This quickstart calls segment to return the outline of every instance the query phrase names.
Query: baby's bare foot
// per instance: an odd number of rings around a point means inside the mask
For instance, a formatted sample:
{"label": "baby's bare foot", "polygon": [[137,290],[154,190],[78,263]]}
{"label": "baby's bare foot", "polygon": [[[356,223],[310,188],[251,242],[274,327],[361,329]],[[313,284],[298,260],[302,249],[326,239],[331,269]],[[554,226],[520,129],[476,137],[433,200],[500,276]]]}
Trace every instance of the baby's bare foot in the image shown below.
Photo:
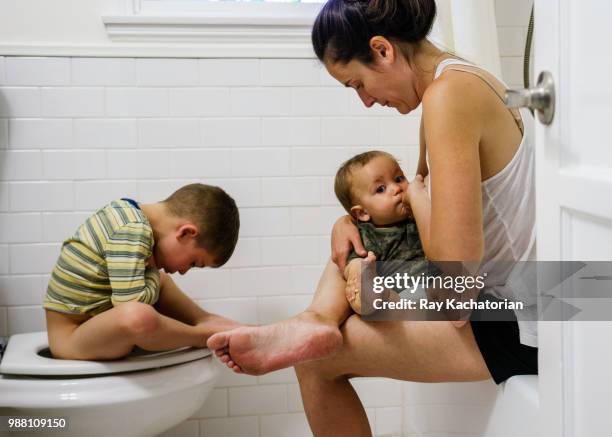
{"label": "baby's bare foot", "polygon": [[354,259],[349,266],[346,273],[346,278],[345,295],[350,306],[356,314],[367,315],[373,312],[371,293],[371,285],[369,285],[370,290],[366,290],[365,295],[371,298],[365,300],[369,305],[363,305],[364,290],[361,288],[365,284],[372,284],[373,278],[376,274],[376,258],[373,252],[369,251],[366,258],[360,259]]}
{"label": "baby's bare foot", "polygon": [[217,333],[209,339],[207,344],[226,365],[238,373],[245,373],[253,375],[259,375],[295,365],[302,362],[324,358],[331,355],[339,349],[342,343],[342,336],[338,328],[319,321],[309,314],[304,313],[299,316],[274,324],[258,327],[242,327],[229,331]]}

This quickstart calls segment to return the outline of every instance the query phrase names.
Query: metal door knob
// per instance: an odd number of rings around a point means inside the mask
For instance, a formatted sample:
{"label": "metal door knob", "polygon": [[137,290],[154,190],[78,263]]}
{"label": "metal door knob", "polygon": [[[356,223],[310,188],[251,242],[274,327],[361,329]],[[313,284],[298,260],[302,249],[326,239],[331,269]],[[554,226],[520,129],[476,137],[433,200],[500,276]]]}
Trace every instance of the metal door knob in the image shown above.
{"label": "metal door knob", "polygon": [[506,91],[504,100],[507,107],[512,108],[516,108],[527,107],[536,112],[539,120],[546,125],[551,124],[554,117],[555,107],[555,97],[554,82],[550,73],[545,70],[539,74],[536,87],[527,89],[510,89]]}

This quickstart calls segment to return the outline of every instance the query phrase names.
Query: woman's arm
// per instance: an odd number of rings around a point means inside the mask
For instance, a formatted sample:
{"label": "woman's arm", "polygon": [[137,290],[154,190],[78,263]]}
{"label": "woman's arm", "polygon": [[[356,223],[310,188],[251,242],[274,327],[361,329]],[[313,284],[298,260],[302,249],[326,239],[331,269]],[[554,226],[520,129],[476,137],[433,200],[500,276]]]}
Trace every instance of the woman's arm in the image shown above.
{"label": "woman's arm", "polygon": [[406,194],[406,202],[410,205],[418,229],[419,235],[423,249],[426,254],[430,253],[429,244],[431,217],[431,200],[427,188],[424,183],[424,179],[422,175],[418,174],[415,178],[409,185]]}
{"label": "woman's arm", "polygon": [[419,143],[420,143],[419,157],[418,162],[416,174],[421,175],[424,179],[429,173],[428,164],[427,166],[426,144],[424,132],[424,118],[422,117],[421,119],[419,135],[420,139]]}
{"label": "woman's arm", "polygon": [[[426,256],[433,260],[464,261],[478,261],[482,258],[484,247],[479,146],[482,130],[486,116],[485,110],[486,106],[478,92],[479,84],[474,82],[480,80],[469,75],[451,75],[437,81],[428,88],[423,99],[423,108],[424,134],[429,154],[431,197],[431,208],[429,228],[424,227],[424,238],[427,242]],[[418,209],[420,205],[412,205],[413,210]]]}

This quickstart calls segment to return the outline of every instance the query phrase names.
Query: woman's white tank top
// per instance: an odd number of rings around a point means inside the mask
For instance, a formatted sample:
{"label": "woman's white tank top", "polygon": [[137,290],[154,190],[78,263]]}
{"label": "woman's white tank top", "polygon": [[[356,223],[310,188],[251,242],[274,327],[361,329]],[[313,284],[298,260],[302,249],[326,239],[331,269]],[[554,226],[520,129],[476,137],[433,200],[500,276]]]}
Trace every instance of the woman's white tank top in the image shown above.
{"label": "woman's white tank top", "polygon": [[[520,113],[524,130],[522,140],[512,159],[500,172],[481,182],[483,215],[484,253],[479,273],[487,272],[487,276],[485,292],[502,299],[519,300],[525,302],[525,309],[515,311],[519,325],[521,343],[537,348],[537,321],[536,290],[528,290],[518,291],[507,286],[509,276],[515,277],[521,273],[516,270],[525,264],[515,266],[511,261],[520,261],[535,260],[536,229],[535,224],[535,173],[534,150],[534,119],[529,109],[521,108]],[[439,63],[434,76],[434,81],[449,65],[463,65],[477,67],[469,62],[456,59],[446,59]],[[479,76],[487,83],[485,77]]]}

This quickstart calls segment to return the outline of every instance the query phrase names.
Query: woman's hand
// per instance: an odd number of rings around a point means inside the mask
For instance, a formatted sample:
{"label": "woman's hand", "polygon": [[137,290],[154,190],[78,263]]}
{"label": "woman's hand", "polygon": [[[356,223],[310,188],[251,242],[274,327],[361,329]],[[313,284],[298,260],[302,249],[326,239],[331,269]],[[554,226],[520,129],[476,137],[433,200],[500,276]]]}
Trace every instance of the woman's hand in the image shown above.
{"label": "woman's hand", "polygon": [[352,248],[360,257],[364,257],[368,254],[363,246],[359,232],[349,215],[346,215],[337,220],[333,227],[331,240],[332,260],[339,268],[341,272],[344,272],[347,258]]}

